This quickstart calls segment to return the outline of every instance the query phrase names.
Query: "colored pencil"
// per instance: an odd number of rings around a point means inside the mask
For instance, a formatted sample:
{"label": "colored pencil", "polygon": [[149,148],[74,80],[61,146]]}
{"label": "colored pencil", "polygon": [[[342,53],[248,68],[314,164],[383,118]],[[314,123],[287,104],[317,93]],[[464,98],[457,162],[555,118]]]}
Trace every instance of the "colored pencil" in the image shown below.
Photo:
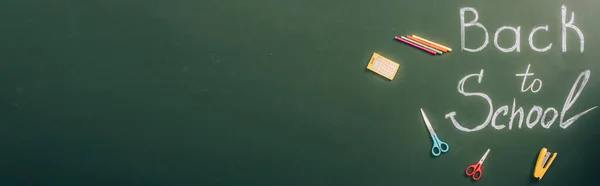
{"label": "colored pencil", "polygon": [[412,40],[420,43],[435,49],[440,51],[444,53],[448,52],[449,51],[445,49],[436,45],[426,42],[417,38],[410,36],[407,35],[406,37]]}
{"label": "colored pencil", "polygon": [[436,53],[432,51],[427,49],[414,44],[401,38],[397,36],[394,38],[399,41],[403,42],[412,46],[420,49],[433,55],[436,55]]}
{"label": "colored pencil", "polygon": [[437,43],[424,39],[415,35],[413,35],[411,36],[416,38],[432,44],[437,45],[440,47],[441,47],[449,51],[452,51],[452,49],[450,48]]}
{"label": "colored pencil", "polygon": [[442,52],[432,48],[424,45],[418,42],[412,40],[404,36],[401,36],[401,38],[408,41],[413,43],[414,44],[418,45],[422,47],[430,50],[436,52],[436,53],[442,55],[440,54],[444,54]]}

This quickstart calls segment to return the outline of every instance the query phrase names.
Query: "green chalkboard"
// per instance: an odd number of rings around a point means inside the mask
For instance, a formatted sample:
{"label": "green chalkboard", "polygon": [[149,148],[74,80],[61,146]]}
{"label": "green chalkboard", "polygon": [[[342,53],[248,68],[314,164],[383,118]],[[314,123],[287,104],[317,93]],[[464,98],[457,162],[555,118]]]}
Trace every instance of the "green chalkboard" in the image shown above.
{"label": "green chalkboard", "polygon": [[[600,126],[600,52],[599,1],[518,0],[430,0],[410,1],[388,0],[227,0],[119,0],[85,1],[63,0],[5,0],[0,2],[0,170],[0,185],[86,186],[180,186],[202,185],[245,186],[325,186],[476,185],[502,186],[511,185],[597,185]],[[431,55],[393,38],[413,34],[450,47],[453,51],[440,55]],[[389,80],[365,68],[374,52],[400,64],[395,79]],[[543,147],[558,155],[542,180],[533,180],[534,161]],[[436,157],[431,154],[432,142],[420,112],[421,107],[427,115],[438,137],[450,146],[449,151]],[[466,167],[477,162],[486,150],[490,148],[480,181],[473,181],[465,175]]]}

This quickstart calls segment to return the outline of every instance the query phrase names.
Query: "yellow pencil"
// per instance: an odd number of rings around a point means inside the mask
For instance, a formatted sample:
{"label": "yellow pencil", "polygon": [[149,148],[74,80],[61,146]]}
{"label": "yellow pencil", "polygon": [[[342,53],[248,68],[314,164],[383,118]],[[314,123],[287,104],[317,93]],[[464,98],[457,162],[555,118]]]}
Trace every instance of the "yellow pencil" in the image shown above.
{"label": "yellow pencil", "polygon": [[452,49],[450,48],[437,43],[424,39],[415,35],[413,35],[411,36],[416,38],[432,44],[437,45],[449,51],[452,51]]}

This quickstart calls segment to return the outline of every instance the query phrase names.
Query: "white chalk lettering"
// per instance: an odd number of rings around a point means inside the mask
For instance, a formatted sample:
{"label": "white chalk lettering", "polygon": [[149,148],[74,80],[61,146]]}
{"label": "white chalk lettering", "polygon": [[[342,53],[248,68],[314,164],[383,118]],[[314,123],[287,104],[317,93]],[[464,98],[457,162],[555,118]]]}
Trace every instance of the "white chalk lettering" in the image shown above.
{"label": "white chalk lettering", "polygon": [[[478,20],[478,14],[476,10],[474,8],[470,7],[460,8],[461,31],[461,49],[470,52],[477,52],[482,50],[486,47],[489,42],[489,36],[487,30],[481,23],[477,22]],[[483,44],[479,47],[474,49],[466,48],[465,45],[465,28],[470,27],[471,27],[474,26],[481,28],[485,33],[485,39]],[[465,12],[468,12],[466,11],[472,12],[475,16],[473,20],[467,23],[465,21]]]}
{"label": "white chalk lettering", "polygon": [[543,30],[548,31],[548,25],[544,25],[546,26],[540,26],[533,28],[529,36],[529,44],[532,50],[539,52],[543,52],[547,51],[551,49],[552,43],[551,43],[545,47],[540,49],[535,46],[534,47],[533,37],[536,32],[541,29],[545,29]]}
{"label": "white chalk lettering", "polygon": [[566,29],[569,28],[575,30],[579,37],[580,41],[580,50],[582,54],[584,50],[584,37],[581,30],[573,24],[575,17],[575,16],[574,12],[571,12],[571,18],[569,22],[566,22],[566,16],[567,10],[565,5],[562,5],[561,9],[562,21],[562,51],[565,52],[567,51],[566,42]]}
{"label": "white chalk lettering", "polygon": [[486,100],[489,105],[489,113],[485,121],[481,124],[471,129],[462,126],[455,118],[456,113],[457,112],[453,111],[445,115],[445,118],[450,119],[454,126],[458,129],[462,131],[469,132],[477,131],[482,129],[486,127],[489,123],[491,119],[491,117],[493,113],[493,107],[492,102],[488,95],[478,92],[473,93],[465,92],[464,89],[464,84],[469,78],[473,77],[477,77],[477,83],[481,83],[483,76],[484,71],[482,68],[479,74],[471,74],[466,76],[459,81],[457,88],[459,93],[460,93],[465,96],[478,96]]}
{"label": "white chalk lettering", "polygon": [[[496,47],[498,49],[503,52],[511,52],[517,50],[515,51],[520,52],[520,26],[516,28],[515,27],[503,26],[498,29],[497,30],[494,35],[494,44]],[[515,41],[512,47],[508,48],[504,48],[498,45],[498,37],[500,32],[504,30],[510,30],[514,32],[515,36]]]}
{"label": "white chalk lettering", "polygon": [[[529,112],[527,117],[526,122],[527,127],[531,129],[532,128],[539,122],[542,116],[542,108],[534,105],[530,111]],[[532,114],[533,114],[536,113],[536,117],[534,121],[531,121]]]}
{"label": "white chalk lettering", "polygon": [[493,116],[491,123],[492,127],[493,127],[498,130],[505,128],[505,125],[496,125],[496,119],[500,113],[501,111],[503,114],[503,116],[506,116],[508,111],[508,107],[509,106],[505,105],[496,110]]}
{"label": "white chalk lettering", "polygon": [[[525,73],[521,74],[516,74],[517,77],[524,77],[522,83],[521,88],[521,92],[526,92],[524,91],[530,90],[534,93],[538,92],[541,89],[542,85],[542,81],[539,79],[534,79],[532,83],[526,88],[524,88],[528,76],[532,76],[535,74],[533,73],[529,73],[530,65],[529,63],[528,65]],[[537,89],[534,89],[535,84],[536,86],[536,81],[538,84]]]}
{"label": "white chalk lettering", "polygon": [[[487,29],[482,22],[479,21],[479,13],[474,7],[462,7],[459,12],[461,23],[461,49],[470,52],[478,52],[483,50],[489,44],[489,34]],[[521,52],[521,26],[501,26],[494,32],[494,44],[496,48],[502,52]],[[567,21],[567,9],[565,5],[561,5],[561,27],[562,52],[567,52],[567,46],[566,33],[569,28],[576,32],[580,41],[580,50],[582,54],[584,51],[584,36],[580,28],[574,25],[575,15],[573,10],[569,21]],[[483,31],[485,36],[482,44],[476,48],[466,48],[466,28],[471,27],[478,27]],[[549,31],[549,27],[547,24],[542,26],[536,26],[530,31],[528,39],[530,48],[534,51],[539,52],[544,52],[549,51],[552,47],[552,42],[542,48],[539,48],[534,45],[534,36],[538,31],[543,30],[547,32]],[[515,42],[510,48],[501,47],[498,43],[499,34],[504,30],[509,30],[515,33]],[[473,19],[469,21],[465,21],[465,15],[467,11],[474,15]],[[560,27],[556,26],[557,30]]]}
{"label": "white chalk lettering", "polygon": [[[551,127],[551,126],[558,117],[558,112],[555,108],[551,107],[547,108],[543,115],[541,119],[541,123],[542,127],[546,128],[547,129]],[[545,122],[545,118],[546,118],[549,111],[551,111],[553,112],[552,119],[546,123]]]}
{"label": "white chalk lettering", "polygon": [[521,128],[523,122],[524,116],[524,111],[522,107],[519,107],[515,112],[516,102],[516,98],[514,98],[512,108],[511,115],[509,123],[509,130],[511,130],[513,125],[514,118],[518,115],[515,114],[518,114],[519,118],[519,120],[518,127]]}
{"label": "white chalk lettering", "polygon": [[[507,125],[495,123],[499,116],[506,116],[510,114],[508,125],[508,130],[512,130],[514,122],[518,122],[518,129],[522,128],[524,122],[528,129],[530,129],[535,127],[539,122],[542,127],[547,129],[551,127],[555,121],[559,118],[559,112],[553,107],[549,107],[545,109],[539,106],[535,105],[526,113],[522,106],[517,106],[516,98],[513,98],[512,108],[509,112],[509,105],[504,105],[495,110],[494,111],[493,102],[489,96],[482,92],[465,92],[465,84],[469,78],[477,77],[477,82],[481,84],[483,79],[483,70],[482,68],[479,74],[470,74],[462,78],[459,82],[457,88],[458,92],[465,96],[476,96],[484,99],[489,107],[489,112],[485,120],[481,124],[469,129],[456,120],[457,115],[456,111],[452,111],[446,114],[445,118],[450,120],[457,129],[464,132],[472,132],[484,129],[491,121],[491,125],[494,129],[499,130],[505,129]],[[598,107],[597,105],[573,116],[565,120],[566,114],[576,102],[586,85],[590,76],[590,71],[586,70],[579,75],[573,85],[565,101],[560,114],[559,126],[564,129],[568,128],[571,125],[579,118]],[[528,70],[525,74],[529,74]],[[518,116],[518,121],[515,120]]]}
{"label": "white chalk lettering", "polygon": [[[560,119],[560,127],[565,128],[569,127],[572,124],[579,118],[590,111],[596,108],[598,107],[596,106],[595,106],[580,113],[570,118],[565,121],[564,118],[566,113],[573,105],[578,98],[585,87],[589,79],[590,75],[590,70],[585,70],[587,71],[582,72],[573,85],[566,99],[561,112]],[[577,86],[583,77],[583,81],[582,81],[579,89],[577,89]],[[577,90],[577,93],[574,92]]]}

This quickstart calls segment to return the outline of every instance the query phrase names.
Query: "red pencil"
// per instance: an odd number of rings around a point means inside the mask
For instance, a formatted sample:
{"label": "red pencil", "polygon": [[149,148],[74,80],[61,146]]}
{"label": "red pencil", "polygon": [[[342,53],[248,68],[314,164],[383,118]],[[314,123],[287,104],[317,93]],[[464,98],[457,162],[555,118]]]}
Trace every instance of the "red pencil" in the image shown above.
{"label": "red pencil", "polygon": [[395,39],[399,41],[403,42],[412,46],[420,49],[433,55],[436,55],[436,52],[434,52],[425,48],[422,47],[414,44],[401,38],[397,36],[395,36]]}

